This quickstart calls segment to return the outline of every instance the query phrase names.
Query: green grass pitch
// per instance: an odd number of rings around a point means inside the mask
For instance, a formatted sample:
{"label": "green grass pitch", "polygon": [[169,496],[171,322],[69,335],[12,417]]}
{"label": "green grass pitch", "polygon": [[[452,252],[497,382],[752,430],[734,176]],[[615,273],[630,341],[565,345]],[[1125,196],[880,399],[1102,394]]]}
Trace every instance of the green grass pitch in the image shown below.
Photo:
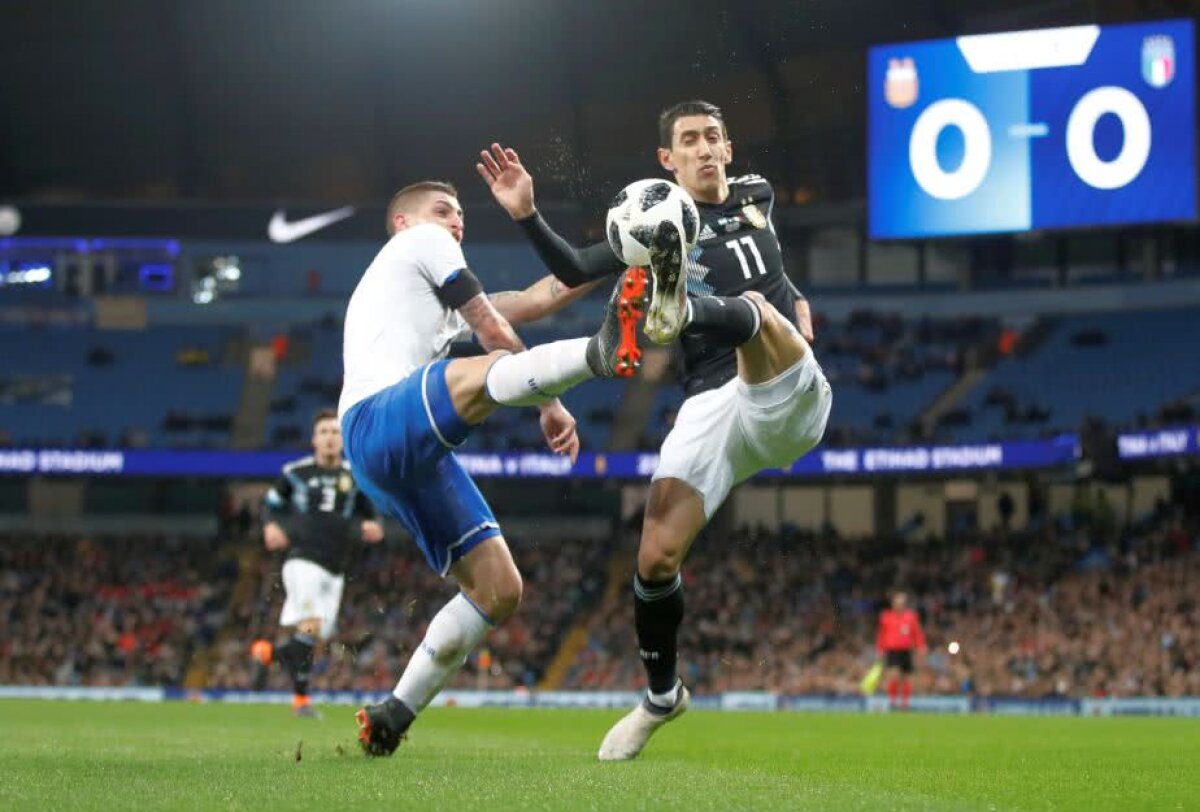
{"label": "green grass pitch", "polygon": [[711,810],[1159,810],[1200,808],[1200,721],[1188,719],[956,717],[913,714],[881,716],[692,712],[659,733],[637,762],[600,765],[593,754],[617,711],[442,709],[427,711],[393,759],[368,760],[358,750],[350,706],[326,707],[323,721],[292,719],[285,706],[84,703],[0,700],[0,810],[122,809],[345,810]]}

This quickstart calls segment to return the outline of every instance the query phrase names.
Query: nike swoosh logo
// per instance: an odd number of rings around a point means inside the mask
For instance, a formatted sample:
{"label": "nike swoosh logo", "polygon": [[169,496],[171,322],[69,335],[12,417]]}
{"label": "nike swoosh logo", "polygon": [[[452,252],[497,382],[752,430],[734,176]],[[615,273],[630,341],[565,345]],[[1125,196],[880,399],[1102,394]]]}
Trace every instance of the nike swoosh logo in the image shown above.
{"label": "nike swoosh logo", "polygon": [[267,232],[269,238],[272,242],[284,244],[294,242],[353,215],[356,210],[351,206],[346,206],[341,208],[313,216],[290,222],[286,218],[285,210],[280,209],[275,212],[269,223]]}

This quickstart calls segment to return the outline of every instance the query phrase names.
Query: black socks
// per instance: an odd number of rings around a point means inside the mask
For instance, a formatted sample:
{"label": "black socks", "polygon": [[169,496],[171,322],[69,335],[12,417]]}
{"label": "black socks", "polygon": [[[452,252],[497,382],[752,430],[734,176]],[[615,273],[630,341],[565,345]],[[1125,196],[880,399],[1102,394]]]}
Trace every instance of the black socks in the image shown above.
{"label": "black socks", "polygon": [[758,333],[761,326],[761,316],[757,306],[743,297],[698,296],[689,298],[690,319],[686,330],[699,332],[721,344],[733,347],[746,343]]}
{"label": "black socks", "polygon": [[279,660],[292,678],[295,693],[302,696],[308,694],[309,680],[313,664],[315,642],[311,636],[297,633],[279,650]]}
{"label": "black socks", "polygon": [[672,578],[661,581],[644,581],[635,573],[634,583],[635,603],[635,623],[641,660],[646,671],[651,692],[662,694],[671,691],[676,684],[677,632],[683,617],[684,605],[681,576],[677,574]]}

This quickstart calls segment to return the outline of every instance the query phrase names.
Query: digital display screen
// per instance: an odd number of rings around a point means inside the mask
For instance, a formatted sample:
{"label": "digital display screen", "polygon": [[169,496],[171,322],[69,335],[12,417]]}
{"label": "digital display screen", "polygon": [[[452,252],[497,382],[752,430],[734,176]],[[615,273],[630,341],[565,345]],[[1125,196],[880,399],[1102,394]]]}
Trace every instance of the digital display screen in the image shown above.
{"label": "digital display screen", "polygon": [[869,234],[875,240],[1187,220],[1196,217],[1194,26],[1190,19],[1115,26],[1086,26],[984,35],[872,47],[868,55]]}

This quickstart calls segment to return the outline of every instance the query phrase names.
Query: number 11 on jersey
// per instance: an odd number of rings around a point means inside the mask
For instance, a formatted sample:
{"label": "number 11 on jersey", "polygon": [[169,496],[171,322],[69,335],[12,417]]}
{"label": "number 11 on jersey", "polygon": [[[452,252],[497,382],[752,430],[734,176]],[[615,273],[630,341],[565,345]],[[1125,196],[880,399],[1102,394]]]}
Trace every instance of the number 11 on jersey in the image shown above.
{"label": "number 11 on jersey", "polygon": [[766,275],[766,269],[760,252],[752,236],[746,236],[726,243],[727,247],[736,255],[746,280],[752,279],[752,272],[745,253],[739,243],[745,244],[756,264],[759,275]]}

